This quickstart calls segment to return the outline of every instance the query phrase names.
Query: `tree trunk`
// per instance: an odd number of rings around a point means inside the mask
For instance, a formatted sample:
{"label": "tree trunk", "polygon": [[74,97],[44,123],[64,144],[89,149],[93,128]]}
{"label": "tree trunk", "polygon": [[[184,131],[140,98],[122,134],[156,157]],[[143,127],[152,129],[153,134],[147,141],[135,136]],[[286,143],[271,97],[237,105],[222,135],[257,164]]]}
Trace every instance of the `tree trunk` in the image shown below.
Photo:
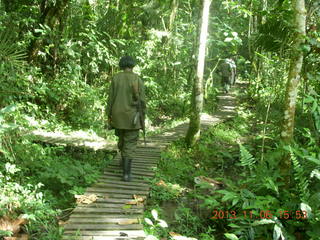
{"label": "tree trunk", "polygon": [[189,128],[186,137],[186,143],[191,146],[199,139],[200,135],[200,120],[201,114],[203,107],[203,78],[205,59],[205,55],[207,35],[208,30],[209,12],[211,0],[203,0],[203,6],[202,17],[201,30],[199,42],[198,62],[197,69],[197,73],[195,77],[193,88],[193,92],[191,101],[192,103],[190,119]]}
{"label": "tree trunk", "polygon": [[[296,31],[296,35],[294,39],[293,54],[291,58],[287,84],[284,117],[281,135],[284,144],[288,145],[293,141],[294,125],[296,101],[298,90],[298,86],[300,79],[300,75],[302,67],[303,59],[302,45],[303,45],[305,41],[306,31],[306,17],[305,0],[292,0],[293,9],[295,14],[294,24]],[[283,160],[281,169],[287,173],[290,168],[290,158],[286,156],[284,160]]]}
{"label": "tree trunk", "polygon": [[169,26],[169,31],[172,32],[173,30],[174,22],[178,11],[179,1],[180,0],[172,0],[172,7],[171,5],[172,10],[170,15]]}

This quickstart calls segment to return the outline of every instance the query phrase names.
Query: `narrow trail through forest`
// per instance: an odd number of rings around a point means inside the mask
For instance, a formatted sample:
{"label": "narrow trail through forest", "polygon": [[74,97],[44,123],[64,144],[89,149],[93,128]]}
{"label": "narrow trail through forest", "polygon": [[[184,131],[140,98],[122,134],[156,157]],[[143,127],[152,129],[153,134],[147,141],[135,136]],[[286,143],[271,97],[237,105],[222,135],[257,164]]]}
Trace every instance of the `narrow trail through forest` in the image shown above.
{"label": "narrow trail through forest", "polygon": [[[75,208],[65,226],[65,230],[63,238],[65,240],[77,239],[82,240],[137,239],[144,239],[145,235],[142,222],[144,203],[149,193],[150,185],[148,180],[154,176],[154,171],[161,156],[161,153],[165,147],[173,141],[179,138],[184,137],[188,128],[188,123],[184,123],[178,126],[147,139],[147,144],[145,145],[140,140],[133,163],[133,174],[134,178],[132,182],[124,182],[121,180],[122,176],[122,172],[119,166],[120,155],[118,154],[106,168],[102,177],[92,186],[87,189],[85,195],[78,199],[81,203]],[[201,127],[202,131],[212,126],[220,123],[231,117],[235,116],[236,100],[235,94],[231,92],[228,94],[220,94],[218,97],[219,101],[218,105],[218,109],[212,117],[204,113],[201,118]]]}

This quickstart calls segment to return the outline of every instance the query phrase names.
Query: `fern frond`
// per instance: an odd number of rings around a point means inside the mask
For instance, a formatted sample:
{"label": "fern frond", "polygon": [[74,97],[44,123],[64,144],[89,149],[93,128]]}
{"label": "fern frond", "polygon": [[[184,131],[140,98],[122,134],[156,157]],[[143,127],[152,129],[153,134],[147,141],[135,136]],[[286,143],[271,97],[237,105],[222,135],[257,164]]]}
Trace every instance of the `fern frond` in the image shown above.
{"label": "fern frond", "polygon": [[291,148],[290,149],[290,154],[292,162],[294,173],[294,178],[297,184],[299,193],[300,200],[305,203],[310,196],[309,187],[309,181],[307,177],[305,176],[304,172],[305,172],[299,161],[293,152]]}
{"label": "fern frond", "polygon": [[246,167],[248,167],[251,172],[253,168],[256,161],[250,152],[241,144],[239,145],[240,149],[240,162],[241,166]]}

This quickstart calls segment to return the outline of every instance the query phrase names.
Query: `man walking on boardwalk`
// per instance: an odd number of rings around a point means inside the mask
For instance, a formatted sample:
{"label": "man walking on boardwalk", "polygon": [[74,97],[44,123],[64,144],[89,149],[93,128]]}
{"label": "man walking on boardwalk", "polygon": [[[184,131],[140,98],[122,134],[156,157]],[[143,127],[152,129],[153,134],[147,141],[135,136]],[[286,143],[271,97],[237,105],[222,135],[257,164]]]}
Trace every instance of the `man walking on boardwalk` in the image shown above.
{"label": "man walking on boardwalk", "polygon": [[228,92],[231,86],[235,84],[236,76],[236,65],[233,59],[231,58],[225,58],[221,65],[221,72],[222,82],[224,89],[225,93],[229,93]]}
{"label": "man walking on boardwalk", "polygon": [[133,58],[129,56],[125,56],[120,59],[119,66],[122,71],[118,73],[113,77],[110,88],[107,107],[108,121],[109,126],[115,129],[115,135],[118,136],[118,148],[121,154],[121,161],[120,165],[123,169],[123,181],[131,181],[132,176],[131,173],[131,167],[133,159],[133,155],[136,149],[137,143],[139,136],[139,129],[144,129],[144,113],[146,107],[144,89],[144,84],[137,74],[133,73],[133,69],[136,64]]}

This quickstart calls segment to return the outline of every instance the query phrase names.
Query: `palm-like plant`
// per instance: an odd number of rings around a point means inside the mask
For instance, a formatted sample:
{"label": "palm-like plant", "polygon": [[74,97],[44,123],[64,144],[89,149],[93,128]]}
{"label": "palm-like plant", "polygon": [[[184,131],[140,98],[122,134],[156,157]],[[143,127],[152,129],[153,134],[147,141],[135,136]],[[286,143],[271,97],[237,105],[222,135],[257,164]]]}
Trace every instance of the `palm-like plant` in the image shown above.
{"label": "palm-like plant", "polygon": [[1,32],[0,33],[0,66],[2,70],[4,68],[8,70],[11,69],[19,68],[23,66],[25,62],[26,54],[24,50],[19,49],[17,45],[13,42],[9,32],[7,31],[3,31]]}

